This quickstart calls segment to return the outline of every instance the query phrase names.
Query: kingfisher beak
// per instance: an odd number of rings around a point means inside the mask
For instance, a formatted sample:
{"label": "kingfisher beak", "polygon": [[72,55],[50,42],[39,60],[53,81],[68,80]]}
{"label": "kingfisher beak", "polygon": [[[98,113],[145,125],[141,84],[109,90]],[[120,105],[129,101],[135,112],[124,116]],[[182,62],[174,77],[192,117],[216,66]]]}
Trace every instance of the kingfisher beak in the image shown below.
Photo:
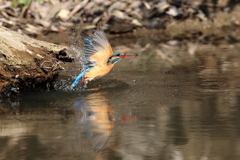
{"label": "kingfisher beak", "polygon": [[137,54],[122,54],[118,57],[123,58],[128,58],[137,57],[139,55]]}

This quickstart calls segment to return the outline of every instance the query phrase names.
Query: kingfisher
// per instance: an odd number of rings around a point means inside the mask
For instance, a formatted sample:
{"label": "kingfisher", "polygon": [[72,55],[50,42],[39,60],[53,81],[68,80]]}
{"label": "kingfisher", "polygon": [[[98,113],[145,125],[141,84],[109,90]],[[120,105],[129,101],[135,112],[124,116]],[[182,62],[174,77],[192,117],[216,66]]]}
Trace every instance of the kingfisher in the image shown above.
{"label": "kingfisher", "polygon": [[84,65],[82,71],[71,85],[71,87],[75,87],[78,83],[78,82],[82,82],[82,83],[90,81],[96,78],[99,78],[109,73],[112,69],[114,65],[122,59],[125,58],[137,57],[139,55],[135,54],[125,54],[118,52],[113,52],[112,48],[103,30],[101,29],[96,29],[93,33],[93,35],[91,36],[83,32],[81,34],[82,39],[84,44],[83,51],[84,51],[83,56]]}

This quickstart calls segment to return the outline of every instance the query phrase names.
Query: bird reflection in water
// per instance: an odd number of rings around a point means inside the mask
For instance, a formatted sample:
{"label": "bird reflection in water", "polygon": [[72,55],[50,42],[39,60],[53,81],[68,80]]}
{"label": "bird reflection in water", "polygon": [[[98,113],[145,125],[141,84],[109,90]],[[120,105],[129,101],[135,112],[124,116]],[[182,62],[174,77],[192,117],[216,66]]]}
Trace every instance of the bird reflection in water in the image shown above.
{"label": "bird reflection in water", "polygon": [[91,141],[93,145],[94,150],[98,152],[105,148],[106,145],[108,141],[109,137],[112,134],[114,126],[113,121],[113,109],[108,98],[106,97],[107,93],[103,92],[99,92],[97,93],[93,93],[87,96],[85,100],[82,102],[76,102],[76,107],[77,107],[83,111],[83,114],[82,121],[84,125],[84,130],[88,138],[91,138]]}

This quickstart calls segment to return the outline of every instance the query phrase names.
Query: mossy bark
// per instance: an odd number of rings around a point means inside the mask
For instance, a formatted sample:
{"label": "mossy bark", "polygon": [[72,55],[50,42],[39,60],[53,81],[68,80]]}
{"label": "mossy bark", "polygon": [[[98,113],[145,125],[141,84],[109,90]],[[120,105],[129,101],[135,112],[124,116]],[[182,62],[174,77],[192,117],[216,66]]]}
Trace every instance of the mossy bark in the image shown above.
{"label": "mossy bark", "polygon": [[59,70],[64,69],[60,66],[61,61],[65,61],[69,62],[74,59],[68,55],[66,47],[42,41],[36,40],[32,38],[22,35],[16,32],[0,26],[0,92],[5,94],[22,88],[26,87],[29,83],[33,85],[40,84],[54,79],[58,73]]}

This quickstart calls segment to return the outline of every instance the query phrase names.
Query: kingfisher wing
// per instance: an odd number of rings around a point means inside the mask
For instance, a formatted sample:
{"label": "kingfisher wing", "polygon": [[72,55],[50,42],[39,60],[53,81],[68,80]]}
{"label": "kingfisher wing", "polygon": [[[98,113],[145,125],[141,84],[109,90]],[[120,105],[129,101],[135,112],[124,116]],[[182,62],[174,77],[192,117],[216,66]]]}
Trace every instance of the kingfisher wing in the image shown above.
{"label": "kingfisher wing", "polygon": [[84,43],[84,60],[89,67],[92,67],[96,65],[105,65],[110,57],[112,56],[113,52],[113,51],[109,42],[105,34],[102,30],[96,30],[93,35],[93,37],[90,37],[90,36],[86,34],[82,34]]}

